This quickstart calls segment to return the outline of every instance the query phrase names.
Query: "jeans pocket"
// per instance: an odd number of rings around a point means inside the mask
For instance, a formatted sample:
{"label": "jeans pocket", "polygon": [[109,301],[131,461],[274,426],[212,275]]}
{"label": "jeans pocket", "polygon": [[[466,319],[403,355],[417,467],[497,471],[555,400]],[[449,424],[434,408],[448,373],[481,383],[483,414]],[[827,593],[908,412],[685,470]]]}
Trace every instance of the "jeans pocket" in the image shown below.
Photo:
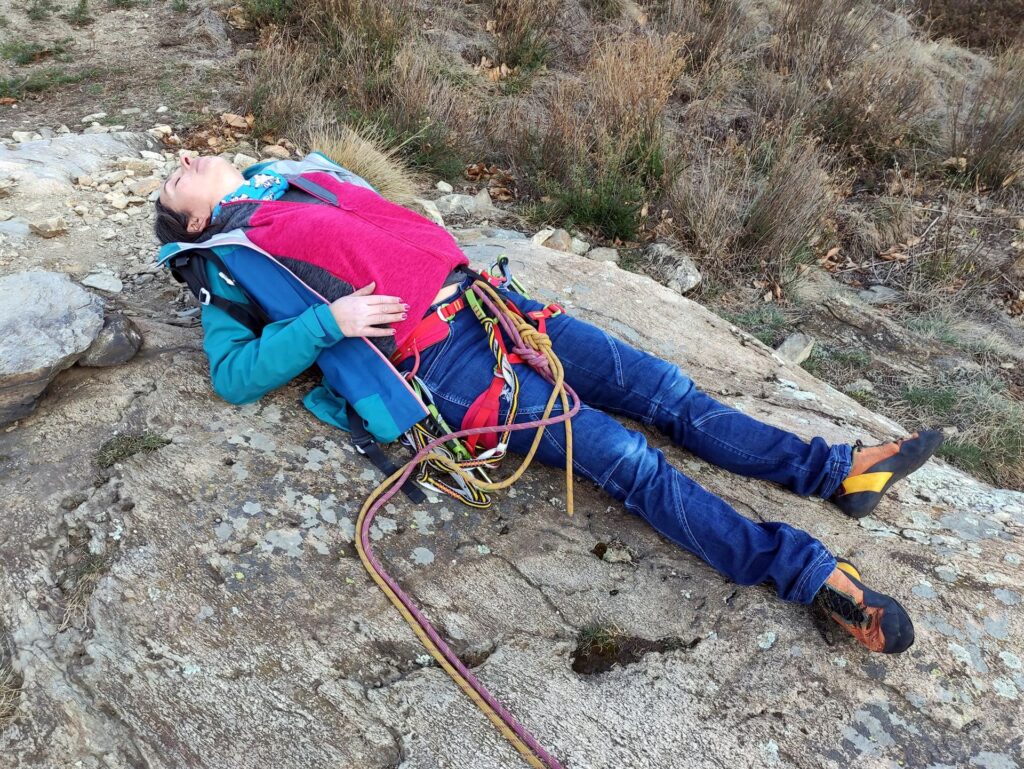
{"label": "jeans pocket", "polygon": [[430,388],[437,384],[433,377],[435,370],[440,373],[439,364],[443,361],[446,352],[450,346],[454,335],[453,324],[449,322],[447,336],[442,340],[435,343],[421,353],[421,359],[418,377]]}

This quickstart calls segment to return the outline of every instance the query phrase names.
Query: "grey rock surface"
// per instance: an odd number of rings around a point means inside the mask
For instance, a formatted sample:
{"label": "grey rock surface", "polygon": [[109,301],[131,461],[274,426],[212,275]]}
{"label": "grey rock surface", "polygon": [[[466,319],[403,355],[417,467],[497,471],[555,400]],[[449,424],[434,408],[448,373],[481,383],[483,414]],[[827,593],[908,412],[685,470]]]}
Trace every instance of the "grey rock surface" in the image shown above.
{"label": "grey rock surface", "polygon": [[102,367],[119,365],[128,361],[137,353],[142,344],[143,339],[135,324],[122,314],[110,314],[105,317],[103,326],[90,347],[77,361],[79,366]]}
{"label": "grey rock surface", "polygon": [[617,249],[609,247],[598,247],[587,250],[586,254],[587,258],[599,261],[604,261],[612,263],[618,263],[619,259],[619,254]]}
{"label": "grey rock surface", "polygon": [[40,271],[29,271],[0,277],[0,425],[22,418],[34,409],[38,398],[58,372],[74,364],[93,341],[103,325],[103,303],[99,298],[76,285],[64,275]]}
{"label": "grey rock surface", "polygon": [[644,252],[644,258],[647,265],[647,271],[654,279],[681,294],[685,294],[691,291],[701,283],[702,276],[692,258],[683,252],[664,243],[656,243],[649,246]]}
{"label": "grey rock surface", "polygon": [[[53,385],[61,390],[0,440],[0,651],[0,666],[10,661],[20,682],[17,706],[0,737],[5,769],[52,766],[176,768],[513,769],[525,765],[423,650],[355,558],[351,539],[358,508],[378,477],[339,434],[296,405],[313,380],[306,377],[244,407],[229,406],[212,393],[199,330],[139,319],[145,350],[121,367],[65,371]],[[471,511],[442,498],[417,506],[399,499],[385,509],[371,532],[379,555],[484,681],[570,769],[915,767],[1020,767],[1024,578],[1024,495],[992,488],[935,459],[891,491],[872,517],[852,522],[827,503],[716,469],[647,428],[634,424],[680,468],[752,518],[792,522],[856,562],[872,586],[897,597],[917,620],[917,643],[905,656],[871,656],[802,607],[780,603],[767,588],[739,588],[672,544],[590,484],[578,482],[575,517],[565,515],[561,469],[535,467],[488,511]],[[905,434],[900,426],[874,414],[678,293],[616,266],[478,232],[459,235],[467,250],[485,257],[504,252],[531,294],[680,365],[711,396],[809,439],[870,441]],[[649,642],[671,641],[635,662],[595,674],[576,673],[572,662],[582,629],[597,623]],[[170,442],[154,450],[125,453],[106,469],[97,462],[112,439],[147,433]]]}

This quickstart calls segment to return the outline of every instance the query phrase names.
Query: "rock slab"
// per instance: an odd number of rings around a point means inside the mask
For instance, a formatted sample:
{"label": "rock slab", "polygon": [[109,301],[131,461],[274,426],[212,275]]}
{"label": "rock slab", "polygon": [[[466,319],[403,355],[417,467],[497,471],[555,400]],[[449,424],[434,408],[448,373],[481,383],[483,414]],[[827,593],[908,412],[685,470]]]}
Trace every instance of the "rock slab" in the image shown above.
{"label": "rock slab", "polygon": [[103,326],[103,301],[74,283],[64,274],[39,271],[12,274],[0,278],[0,425],[25,417],[34,409],[39,397],[56,374],[75,363],[90,346]]}

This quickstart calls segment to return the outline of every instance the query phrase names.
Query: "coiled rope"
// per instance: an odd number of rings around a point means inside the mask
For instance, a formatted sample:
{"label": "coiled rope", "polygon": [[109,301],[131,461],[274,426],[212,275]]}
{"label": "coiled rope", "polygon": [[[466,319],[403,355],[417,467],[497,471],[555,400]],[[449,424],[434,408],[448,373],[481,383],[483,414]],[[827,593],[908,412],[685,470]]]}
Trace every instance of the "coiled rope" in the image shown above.
{"label": "coiled rope", "polygon": [[[565,423],[566,452],[567,511],[573,513],[572,474],[572,443],[571,418],[579,412],[580,404],[578,396],[565,382],[561,363],[553,351],[550,339],[508,308],[492,286],[478,279],[470,288],[497,318],[512,344],[511,350],[554,386],[541,418],[523,423],[466,429],[438,437],[422,447],[405,465],[382,482],[368,497],[361,508],[357,521],[356,549],[364,566],[374,581],[398,610],[430,654],[460,688],[489,719],[534,769],[564,769],[491,693],[460,660],[419,609],[412,599],[384,569],[372,550],[369,529],[378,511],[404,484],[421,462],[434,461],[481,490],[494,491],[509,487],[523,475],[535,456],[546,427],[559,423]],[[505,480],[488,482],[464,472],[457,461],[432,450],[443,443],[467,435],[536,429],[530,449],[517,469]],[[557,398],[561,401],[562,414],[550,416]]]}

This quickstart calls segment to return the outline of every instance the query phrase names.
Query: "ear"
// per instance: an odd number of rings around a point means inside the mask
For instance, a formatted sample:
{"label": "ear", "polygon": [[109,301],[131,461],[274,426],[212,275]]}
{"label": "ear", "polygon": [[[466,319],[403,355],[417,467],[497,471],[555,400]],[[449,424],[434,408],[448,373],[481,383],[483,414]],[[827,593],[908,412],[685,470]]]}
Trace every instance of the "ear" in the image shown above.
{"label": "ear", "polygon": [[191,234],[196,234],[203,231],[209,223],[211,217],[198,217],[193,215],[189,217],[187,228],[187,232]]}

